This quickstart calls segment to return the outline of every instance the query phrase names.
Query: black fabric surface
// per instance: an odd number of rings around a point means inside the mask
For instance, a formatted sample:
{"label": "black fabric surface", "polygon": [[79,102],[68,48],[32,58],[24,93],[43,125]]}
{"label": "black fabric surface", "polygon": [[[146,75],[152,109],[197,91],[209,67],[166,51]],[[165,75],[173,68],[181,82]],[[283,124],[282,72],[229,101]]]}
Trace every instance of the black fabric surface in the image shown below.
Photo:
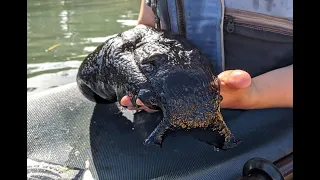
{"label": "black fabric surface", "polygon": [[224,110],[223,114],[227,124],[236,137],[242,140],[241,144],[231,150],[215,152],[213,147],[190,136],[168,136],[164,142],[162,148],[155,146],[148,147],[143,145],[144,138],[155,128],[156,124],[161,118],[161,113],[150,114],[142,112],[135,115],[129,111],[119,109],[116,104],[104,105],[97,105],[85,99],[78,90],[75,83],[56,88],[28,97],[27,120],[27,159],[44,161],[84,170],[86,175],[92,174],[93,179],[124,179],[128,180],[143,179],[211,179],[220,180],[236,179],[241,177],[243,164],[252,157],[261,157],[273,161],[287,154],[292,151],[292,109],[271,109],[246,111]]}

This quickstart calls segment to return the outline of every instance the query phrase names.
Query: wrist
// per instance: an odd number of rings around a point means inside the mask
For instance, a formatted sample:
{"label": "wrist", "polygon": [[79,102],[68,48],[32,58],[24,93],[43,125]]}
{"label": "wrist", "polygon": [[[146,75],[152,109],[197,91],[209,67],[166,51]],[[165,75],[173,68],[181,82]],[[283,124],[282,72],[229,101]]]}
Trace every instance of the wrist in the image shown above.
{"label": "wrist", "polygon": [[258,89],[254,80],[254,78],[253,78],[251,83],[248,89],[248,96],[245,98],[247,98],[245,107],[248,109],[256,109],[259,105],[258,106],[259,102],[259,93]]}
{"label": "wrist", "polygon": [[223,97],[223,99],[221,103],[221,108],[232,109],[244,109],[242,110],[249,109],[255,109],[258,105],[258,92],[256,87],[254,83],[252,81],[250,85],[251,86],[246,87],[246,88],[234,90],[230,90],[222,91],[221,94]]}

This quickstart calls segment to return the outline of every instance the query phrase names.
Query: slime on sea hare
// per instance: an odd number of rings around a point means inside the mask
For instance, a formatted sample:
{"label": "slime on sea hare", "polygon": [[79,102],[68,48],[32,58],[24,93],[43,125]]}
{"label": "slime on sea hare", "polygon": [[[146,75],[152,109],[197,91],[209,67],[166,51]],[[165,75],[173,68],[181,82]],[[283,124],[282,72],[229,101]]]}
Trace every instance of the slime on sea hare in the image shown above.
{"label": "slime on sea hare", "polygon": [[77,76],[77,84],[82,94],[88,99],[97,103],[113,103],[121,100],[124,95],[131,95],[132,104],[136,106],[136,99],[138,98],[147,106],[151,109],[160,109],[163,114],[163,119],[144,142],[145,145],[154,144],[161,146],[168,131],[203,129],[208,129],[219,132],[220,136],[224,138],[223,143],[216,143],[214,147],[222,149],[228,149],[234,147],[241,142],[235,138],[224,121],[220,109],[220,103],[223,99],[220,93],[220,83],[215,73],[214,68],[210,61],[205,57],[183,37],[168,31],[159,31],[153,28],[145,26],[139,26],[123,32],[109,39],[104,43],[99,46],[90,54],[84,60],[79,69]]}

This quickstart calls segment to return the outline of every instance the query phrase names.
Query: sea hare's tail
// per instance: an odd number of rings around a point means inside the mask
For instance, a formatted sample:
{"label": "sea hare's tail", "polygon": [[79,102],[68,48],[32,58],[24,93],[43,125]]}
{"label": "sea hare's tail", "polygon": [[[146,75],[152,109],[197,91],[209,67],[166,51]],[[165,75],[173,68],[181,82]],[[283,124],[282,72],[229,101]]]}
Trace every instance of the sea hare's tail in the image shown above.
{"label": "sea hare's tail", "polygon": [[226,138],[226,139],[223,146],[222,147],[223,150],[225,150],[233,148],[242,142],[242,141],[236,138],[235,137],[232,133],[229,138]]}
{"label": "sea hare's tail", "polygon": [[170,126],[169,127],[168,122],[166,118],[164,118],[154,130],[144,142],[144,145],[149,145],[153,144],[162,147],[162,144],[165,137],[166,133]]}

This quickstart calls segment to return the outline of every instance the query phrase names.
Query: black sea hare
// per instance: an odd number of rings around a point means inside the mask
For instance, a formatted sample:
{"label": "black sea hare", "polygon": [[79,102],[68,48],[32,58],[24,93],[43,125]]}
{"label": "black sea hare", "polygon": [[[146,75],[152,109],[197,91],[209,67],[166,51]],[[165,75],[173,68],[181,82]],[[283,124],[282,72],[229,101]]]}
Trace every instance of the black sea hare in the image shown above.
{"label": "black sea hare", "polygon": [[109,39],[104,43],[97,47],[95,51],[88,55],[81,65],[78,72],[77,79],[78,86],[82,94],[88,99],[97,103],[113,103],[121,100],[124,95],[130,95],[132,98],[132,103],[136,106],[135,102],[138,97],[146,106],[152,109],[160,109],[163,113],[163,119],[145,141],[145,145],[154,144],[161,145],[168,130],[173,131],[181,129],[187,130],[202,129],[210,129],[218,132],[225,141],[216,148],[225,149],[231,148],[240,143],[231,132],[224,121],[220,109],[220,103],[222,99],[219,80],[215,76],[214,69],[210,61],[200,54],[199,50],[195,48],[184,38],[176,34],[165,31],[158,31],[152,28],[144,26],[139,26],[123,32]]}

